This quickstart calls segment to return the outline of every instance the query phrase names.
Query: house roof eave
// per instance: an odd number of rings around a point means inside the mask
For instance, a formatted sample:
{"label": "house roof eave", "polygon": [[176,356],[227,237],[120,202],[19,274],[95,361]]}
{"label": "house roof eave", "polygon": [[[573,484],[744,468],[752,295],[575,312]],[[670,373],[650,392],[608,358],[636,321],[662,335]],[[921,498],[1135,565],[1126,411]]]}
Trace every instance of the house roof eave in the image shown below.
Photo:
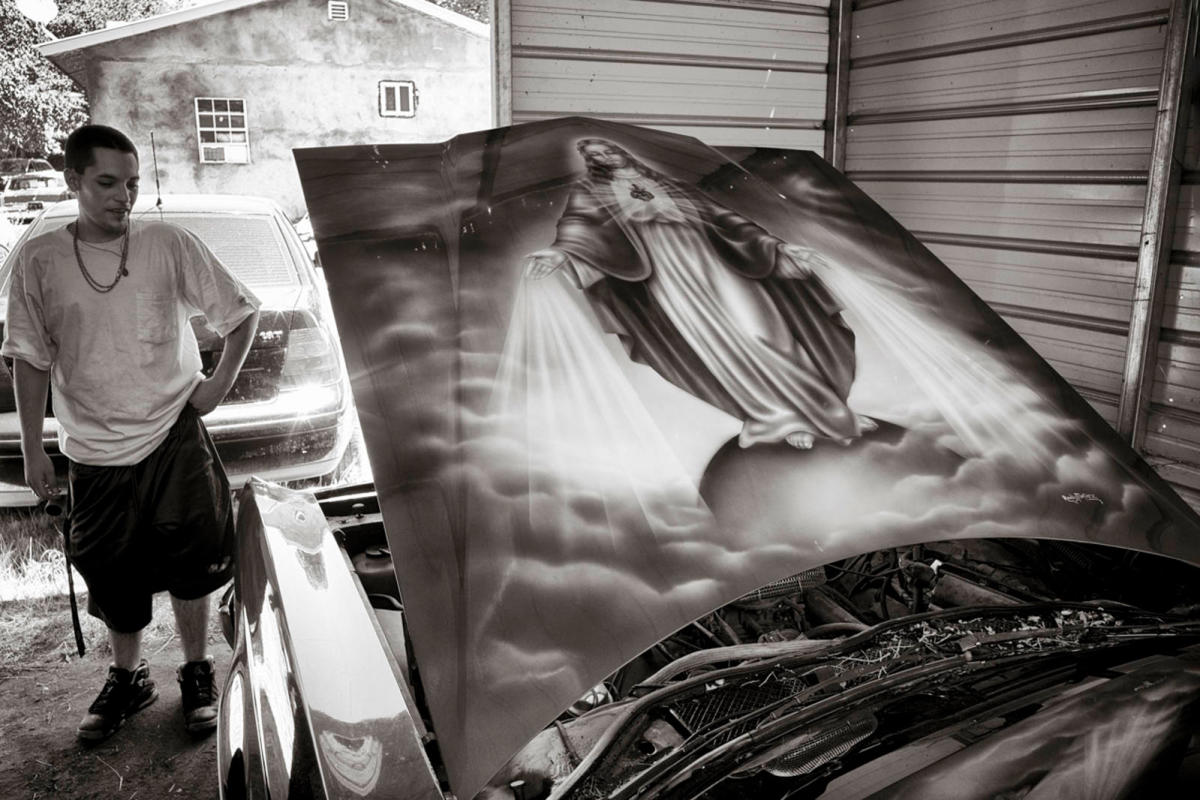
{"label": "house roof eave", "polygon": [[63,73],[69,77],[79,88],[86,90],[86,61],[78,51],[69,51],[48,56],[46,57]]}
{"label": "house roof eave", "polygon": [[77,51],[153,31],[262,3],[268,0],[217,0],[217,2],[185,8],[106,28],[38,44],[39,51],[62,69],[56,57],[70,52]]}
{"label": "house roof eave", "polygon": [[[189,7],[91,32],[37,44],[38,50],[79,83],[79,78],[58,60],[65,54],[111,42],[262,3],[269,0],[218,0],[211,3]],[[470,34],[484,38],[490,38],[490,26],[423,0],[386,0],[395,5],[399,5],[450,24]]]}
{"label": "house roof eave", "polygon": [[491,37],[491,26],[486,23],[479,22],[466,16],[434,4],[425,0],[388,0],[391,4],[402,6],[448,23],[459,28],[468,33],[487,39]]}

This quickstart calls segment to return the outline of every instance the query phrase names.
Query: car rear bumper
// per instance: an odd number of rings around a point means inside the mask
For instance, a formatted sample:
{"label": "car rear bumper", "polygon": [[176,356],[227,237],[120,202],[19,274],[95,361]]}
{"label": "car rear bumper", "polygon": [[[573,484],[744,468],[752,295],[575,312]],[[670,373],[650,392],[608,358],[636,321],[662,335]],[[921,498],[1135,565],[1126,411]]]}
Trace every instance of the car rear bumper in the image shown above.
{"label": "car rear bumper", "polygon": [[35,210],[29,210],[23,207],[19,208],[13,207],[4,207],[3,214],[7,219],[9,223],[22,226],[31,223],[36,216],[41,213],[41,209]]}
{"label": "car rear bumper", "polygon": [[[353,432],[354,421],[346,392],[335,387],[322,387],[290,393],[268,402],[222,405],[205,417],[204,421],[219,451],[232,487],[238,488],[252,476],[275,482],[295,481],[322,477],[333,472],[343,457]],[[24,482],[17,412],[0,412],[0,507],[36,505],[37,499]],[[60,479],[65,480],[66,460],[58,451],[58,423],[52,418],[47,418],[43,433],[43,445],[58,467]]]}

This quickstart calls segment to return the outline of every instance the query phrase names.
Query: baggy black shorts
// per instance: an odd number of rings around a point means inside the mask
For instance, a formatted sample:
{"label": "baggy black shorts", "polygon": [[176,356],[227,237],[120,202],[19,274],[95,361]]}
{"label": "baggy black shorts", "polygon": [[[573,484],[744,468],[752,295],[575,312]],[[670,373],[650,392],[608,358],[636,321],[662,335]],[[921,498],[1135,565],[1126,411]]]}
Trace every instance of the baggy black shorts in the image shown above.
{"label": "baggy black shorts", "polygon": [[151,621],[152,595],[164,590],[181,599],[197,599],[215,591],[232,577],[236,542],[229,483],[214,446],[198,413],[187,403],[163,442],[141,462],[128,466],[98,466],[69,463],[70,527],[67,556],[85,580],[89,591],[88,610],[114,631],[129,633],[138,632]]}

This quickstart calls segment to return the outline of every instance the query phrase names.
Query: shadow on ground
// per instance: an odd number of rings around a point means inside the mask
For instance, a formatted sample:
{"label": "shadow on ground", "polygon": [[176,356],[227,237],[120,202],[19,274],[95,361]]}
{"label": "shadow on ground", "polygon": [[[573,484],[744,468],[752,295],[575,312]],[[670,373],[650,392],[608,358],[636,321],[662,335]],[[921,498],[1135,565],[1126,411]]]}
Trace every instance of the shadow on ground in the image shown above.
{"label": "shadow on ground", "polygon": [[[66,597],[42,605],[60,635],[53,642],[39,636],[40,644],[18,662],[8,664],[0,675],[0,796],[6,800],[53,798],[64,800],[191,798],[206,800],[217,797],[215,734],[195,739],[183,730],[176,670],[182,657],[177,637],[147,639],[146,656],[161,696],[156,702],[129,719],[109,740],[88,746],[75,739],[75,727],[104,682],[111,656],[101,636],[88,635],[86,656],[78,658],[73,648],[69,607]],[[225,680],[231,653],[220,634],[215,612],[209,635],[210,649],[216,660],[219,686]],[[170,609],[165,596],[157,597],[155,607],[156,627],[170,618]]]}

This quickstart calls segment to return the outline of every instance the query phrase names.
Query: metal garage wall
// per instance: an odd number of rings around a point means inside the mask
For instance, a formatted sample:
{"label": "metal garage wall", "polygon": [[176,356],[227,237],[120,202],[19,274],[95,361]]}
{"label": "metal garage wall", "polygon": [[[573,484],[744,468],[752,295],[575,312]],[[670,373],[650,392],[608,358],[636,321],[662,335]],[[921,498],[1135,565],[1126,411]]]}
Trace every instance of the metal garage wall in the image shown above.
{"label": "metal garage wall", "polygon": [[[1170,0],[858,0],[850,17],[848,99],[844,154],[846,172],[970,284],[1110,421],[1117,421],[1163,59]],[[1182,189],[1177,246],[1180,251],[1163,323],[1158,374],[1149,410],[1145,450],[1195,505],[1200,496],[1200,418],[1200,232],[1193,214],[1200,192],[1194,179]]]}
{"label": "metal garage wall", "polygon": [[1200,504],[1200,371],[1200,204],[1200,112],[1192,104],[1175,225],[1175,233],[1163,315],[1163,325],[1146,442],[1146,449],[1152,456],[1159,472],[1177,483],[1190,488],[1193,493],[1185,494],[1195,507]]}
{"label": "metal garage wall", "polygon": [[[694,135],[713,145],[770,146],[822,150],[828,49],[828,0],[797,2],[790,0],[496,0],[500,108],[499,125],[577,113]],[[511,43],[511,53],[502,52],[506,41]]]}

